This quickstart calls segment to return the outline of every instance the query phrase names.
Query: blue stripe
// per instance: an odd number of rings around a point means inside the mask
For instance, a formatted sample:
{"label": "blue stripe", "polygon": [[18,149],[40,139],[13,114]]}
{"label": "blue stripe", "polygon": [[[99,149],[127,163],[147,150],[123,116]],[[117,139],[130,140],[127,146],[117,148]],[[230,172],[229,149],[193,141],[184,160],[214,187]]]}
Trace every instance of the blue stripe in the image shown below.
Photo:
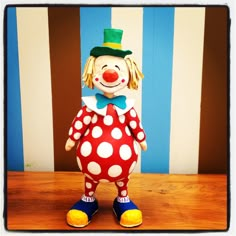
{"label": "blue stripe", "polygon": [[142,160],[141,171],[143,172],[158,173],[169,173],[169,154],[170,132],[171,93],[172,75],[173,46],[174,28],[174,7],[144,7],[143,30],[143,72],[145,76],[143,81],[142,104],[143,124],[147,133],[148,151],[142,153]]}
{"label": "blue stripe", "polygon": [[8,170],[12,170],[23,171],[24,169],[23,149],[22,126],[21,107],[20,92],[19,69],[18,52],[17,31],[16,8],[10,7],[6,10],[7,16],[7,83],[7,136],[7,166]]}
{"label": "blue stripe", "polygon": [[[101,46],[103,42],[103,34],[104,28],[110,28],[111,26],[111,8],[109,7],[81,7],[80,10],[80,19],[81,41],[81,49],[82,71],[83,71],[85,63],[90,54],[90,50],[94,47],[97,46]],[[82,96],[90,96],[95,94],[95,93],[99,91],[95,89],[93,90],[92,90],[86,87],[85,86],[82,90]]]}

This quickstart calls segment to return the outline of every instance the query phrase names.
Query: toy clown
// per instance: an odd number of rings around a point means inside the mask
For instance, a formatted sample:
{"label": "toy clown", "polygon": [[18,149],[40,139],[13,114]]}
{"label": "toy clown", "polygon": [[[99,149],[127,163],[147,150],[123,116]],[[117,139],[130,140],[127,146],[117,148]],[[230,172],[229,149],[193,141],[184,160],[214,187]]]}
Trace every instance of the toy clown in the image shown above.
{"label": "toy clown", "polygon": [[113,203],[113,210],[120,224],[125,227],[134,227],[142,224],[142,213],[134,203],[128,197],[128,186],[129,177],[136,165],[138,156],[138,149],[137,144],[139,144],[142,150],[147,150],[146,136],[134,107],[134,99],[129,99],[122,95],[116,97],[115,93],[127,86],[130,89],[138,89],[138,83],[143,77],[134,60],[128,56],[133,53],[129,50],[122,50],[121,46],[121,42],[123,31],[119,29],[104,29],[104,42],[102,46],[94,47],[90,52],[90,56],[87,61],[84,69],[83,78],[85,85],[92,89],[95,87],[102,91],[103,94],[98,93],[94,96],[86,97],[82,98],[84,105],[75,117],[69,130],[69,137],[65,146],[66,151],[71,150],[78,141],[78,144],[76,153],[78,165],[81,171],[85,176],[85,190],[80,200],[73,205],[67,214],[67,223],[72,226],[77,227],[84,227],[89,224],[93,216],[98,210],[98,202],[94,195],[96,190],[97,185],[101,182],[114,182],[118,190],[118,194]]}

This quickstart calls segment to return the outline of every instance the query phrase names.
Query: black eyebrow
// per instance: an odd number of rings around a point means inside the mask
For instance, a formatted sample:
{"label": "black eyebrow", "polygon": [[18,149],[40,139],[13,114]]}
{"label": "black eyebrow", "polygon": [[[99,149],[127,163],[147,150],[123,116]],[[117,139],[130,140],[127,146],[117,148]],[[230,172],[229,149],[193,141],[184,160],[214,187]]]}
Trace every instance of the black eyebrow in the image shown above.
{"label": "black eyebrow", "polygon": [[108,66],[106,65],[108,64],[106,64],[102,66],[102,69]]}
{"label": "black eyebrow", "polygon": [[114,66],[120,70],[120,67],[117,65]]}

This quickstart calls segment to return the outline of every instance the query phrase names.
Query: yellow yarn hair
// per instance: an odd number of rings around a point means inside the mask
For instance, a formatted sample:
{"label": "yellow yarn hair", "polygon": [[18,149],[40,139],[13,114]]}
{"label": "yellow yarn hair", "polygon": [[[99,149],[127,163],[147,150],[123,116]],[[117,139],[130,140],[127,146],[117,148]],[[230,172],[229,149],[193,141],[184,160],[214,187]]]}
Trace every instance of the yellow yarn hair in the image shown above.
{"label": "yellow yarn hair", "polygon": [[83,74],[82,76],[84,84],[88,87],[92,89],[94,88],[93,82],[92,81],[94,69],[95,60],[96,58],[92,56],[90,56],[87,60],[85,65]]}
{"label": "yellow yarn hair", "polygon": [[129,77],[128,88],[131,89],[136,89],[137,91],[138,87],[138,84],[140,80],[144,78],[144,76],[140,70],[136,62],[130,57],[126,57],[125,60],[129,70]]}

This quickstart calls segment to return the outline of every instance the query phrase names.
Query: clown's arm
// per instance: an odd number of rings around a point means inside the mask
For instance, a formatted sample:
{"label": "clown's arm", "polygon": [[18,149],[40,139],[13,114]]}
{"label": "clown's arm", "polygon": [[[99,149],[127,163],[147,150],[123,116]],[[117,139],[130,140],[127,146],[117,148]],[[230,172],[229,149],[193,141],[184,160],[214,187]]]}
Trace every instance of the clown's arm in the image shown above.
{"label": "clown's arm", "polygon": [[65,146],[65,150],[68,151],[69,151],[73,148],[75,144],[86,131],[91,121],[94,114],[95,113],[86,107],[88,106],[83,106],[74,119],[69,130],[69,137],[66,142]]}
{"label": "clown's arm", "polygon": [[137,113],[133,107],[130,111],[125,114],[126,118],[126,121],[129,128],[135,139],[139,144],[142,150],[144,151],[148,150],[147,149],[146,135],[144,130],[140,121]]}

